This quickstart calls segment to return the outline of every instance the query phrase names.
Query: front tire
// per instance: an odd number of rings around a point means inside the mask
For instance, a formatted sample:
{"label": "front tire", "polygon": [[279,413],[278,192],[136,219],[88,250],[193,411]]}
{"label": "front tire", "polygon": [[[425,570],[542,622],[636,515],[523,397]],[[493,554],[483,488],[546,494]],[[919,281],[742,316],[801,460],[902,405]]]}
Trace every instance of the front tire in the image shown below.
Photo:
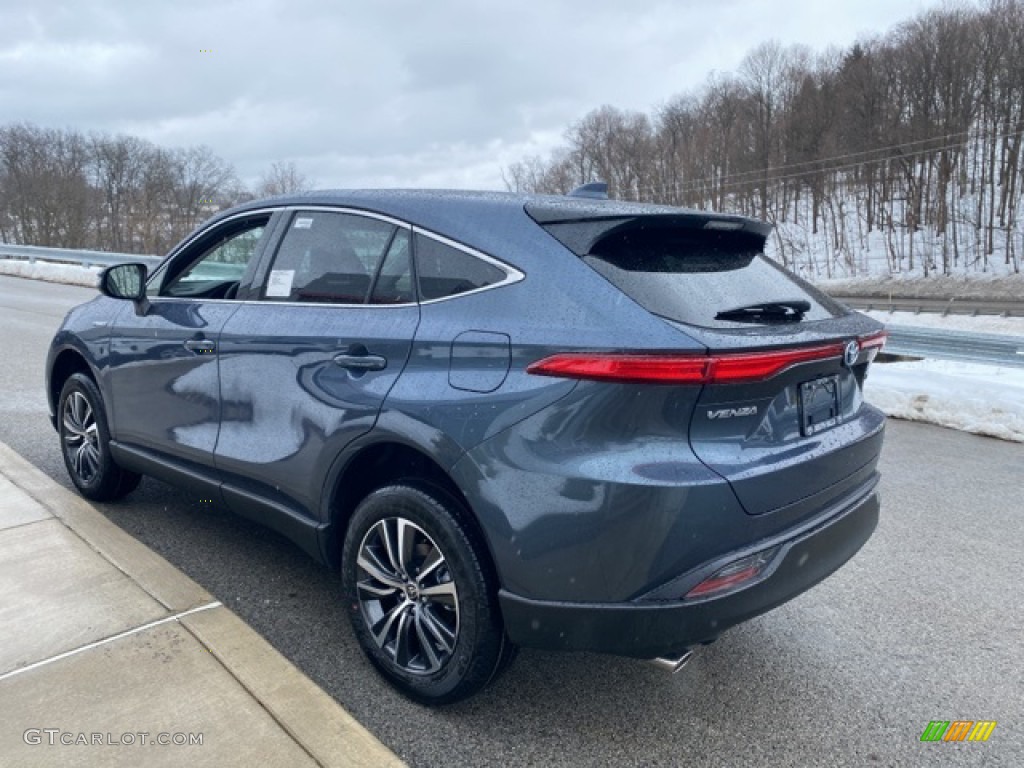
{"label": "front tire", "polygon": [[354,631],[369,660],[392,685],[415,701],[429,705],[448,704],[475,694],[497,676],[512,658],[514,648],[505,634],[497,603],[497,587],[483,559],[484,551],[460,522],[467,513],[461,504],[439,488],[397,483],[375,491],[359,504],[350,522],[342,553],[343,586]]}
{"label": "front tire", "polygon": [[71,480],[82,495],[94,501],[112,501],[123,497],[135,489],[141,479],[139,475],[119,467],[112,458],[109,445],[110,437],[106,414],[101,394],[92,379],[82,373],[75,373],[68,378],[61,391],[58,401],[58,430],[64,462]]}

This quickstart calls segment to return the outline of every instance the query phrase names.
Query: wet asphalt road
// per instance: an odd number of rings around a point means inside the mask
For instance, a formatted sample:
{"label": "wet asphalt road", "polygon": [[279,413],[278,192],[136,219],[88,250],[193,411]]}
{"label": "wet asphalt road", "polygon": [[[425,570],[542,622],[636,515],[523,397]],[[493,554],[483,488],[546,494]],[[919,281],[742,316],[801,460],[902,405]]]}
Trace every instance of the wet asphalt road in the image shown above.
{"label": "wet asphalt road", "polygon": [[[436,712],[406,702],[380,681],[362,657],[339,610],[339,580],[279,536],[149,478],[124,503],[98,506],[105,515],[179,567],[241,616],[404,759],[414,766],[705,766],[809,766],[1024,765],[1024,446],[918,424],[890,422],[882,463],[882,520],[873,538],[851,563],[810,592],[769,614],[730,631],[673,678],[639,662],[589,655],[564,655],[524,650],[502,680],[473,700]],[[0,438],[66,487],[70,487],[47,419],[42,383],[46,344],[67,308],[93,294],[85,289],[0,277]],[[929,720],[996,720],[999,724],[986,744],[920,743],[919,738]]]}

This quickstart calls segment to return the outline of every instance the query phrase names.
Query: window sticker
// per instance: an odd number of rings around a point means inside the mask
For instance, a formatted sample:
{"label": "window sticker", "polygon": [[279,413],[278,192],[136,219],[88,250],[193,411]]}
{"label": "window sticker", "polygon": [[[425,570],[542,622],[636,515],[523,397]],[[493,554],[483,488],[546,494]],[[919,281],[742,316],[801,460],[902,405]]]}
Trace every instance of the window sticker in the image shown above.
{"label": "window sticker", "polygon": [[295,272],[295,270],[272,270],[270,273],[266,293],[266,297],[289,297],[291,293]]}
{"label": "window sticker", "polygon": [[313,222],[313,218],[308,217],[302,218],[296,218],[294,223],[293,228],[298,229],[311,229]]}

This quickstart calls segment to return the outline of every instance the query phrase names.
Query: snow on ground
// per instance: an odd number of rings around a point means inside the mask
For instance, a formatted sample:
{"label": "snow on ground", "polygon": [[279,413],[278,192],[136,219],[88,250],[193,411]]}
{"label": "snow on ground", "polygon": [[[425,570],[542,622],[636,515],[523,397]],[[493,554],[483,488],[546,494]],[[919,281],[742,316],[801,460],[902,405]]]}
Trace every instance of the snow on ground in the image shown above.
{"label": "snow on ground", "polygon": [[[865,398],[892,417],[921,421],[970,432],[1024,443],[1024,370],[985,365],[932,360],[913,362],[873,364],[865,388]],[[1024,336],[1024,318],[949,316],[872,311],[867,314],[890,325],[905,325]],[[33,279],[95,287],[99,269],[73,265],[0,259],[0,273]]]}
{"label": "snow on ground", "polygon": [[948,299],[949,297],[995,301],[1003,300],[1024,299],[1024,274],[1009,274],[975,273],[946,276],[934,274],[927,278],[917,274],[874,275],[850,278],[812,279],[816,286],[834,295]]}
{"label": "snow on ground", "polygon": [[[909,419],[1024,443],[1024,368],[1020,368],[937,360],[922,360],[913,362],[876,363],[871,366],[865,389],[865,398],[894,418]],[[890,326],[932,328],[950,331],[985,333],[1024,337],[1024,318],[1013,317],[942,315],[924,313],[872,311],[864,313]]]}
{"label": "snow on ground", "polygon": [[100,267],[86,267],[78,265],[52,263],[38,260],[34,262],[11,259],[0,259],[0,274],[52,282],[93,287],[97,286]]}
{"label": "snow on ground", "polygon": [[973,433],[1024,443],[1024,369],[935,360],[909,362],[872,364],[865,386],[865,399],[893,417],[925,422]]}
{"label": "snow on ground", "polygon": [[1024,336],[1024,317],[1014,317],[951,315],[943,316],[939,314],[906,312],[870,311],[861,310],[862,313],[890,326],[907,326],[919,328],[932,328],[950,331],[996,334],[1016,336]]}

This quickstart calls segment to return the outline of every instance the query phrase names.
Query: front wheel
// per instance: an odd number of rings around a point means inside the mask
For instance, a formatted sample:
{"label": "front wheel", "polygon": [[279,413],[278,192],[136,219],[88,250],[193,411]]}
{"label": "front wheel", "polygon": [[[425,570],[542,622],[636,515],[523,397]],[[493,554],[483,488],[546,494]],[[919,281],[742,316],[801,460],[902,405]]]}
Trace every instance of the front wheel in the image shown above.
{"label": "front wheel", "polygon": [[344,544],[342,565],[344,589],[355,634],[368,658],[387,680],[408,697],[428,705],[446,704],[468,697],[488,684],[510,662],[514,649],[505,634],[497,604],[496,585],[484,562],[482,545],[476,544],[459,521],[468,513],[448,494],[436,488],[396,483],[373,492],[358,506],[351,520]]}
{"label": "front wheel", "polygon": [[94,501],[109,501],[118,499],[130,493],[139,483],[140,475],[123,469],[114,462],[109,449],[110,436],[102,397],[93,380],[80,372],[69,377],[62,388],[58,402],[58,430],[64,462],[72,481],[82,495]]}

